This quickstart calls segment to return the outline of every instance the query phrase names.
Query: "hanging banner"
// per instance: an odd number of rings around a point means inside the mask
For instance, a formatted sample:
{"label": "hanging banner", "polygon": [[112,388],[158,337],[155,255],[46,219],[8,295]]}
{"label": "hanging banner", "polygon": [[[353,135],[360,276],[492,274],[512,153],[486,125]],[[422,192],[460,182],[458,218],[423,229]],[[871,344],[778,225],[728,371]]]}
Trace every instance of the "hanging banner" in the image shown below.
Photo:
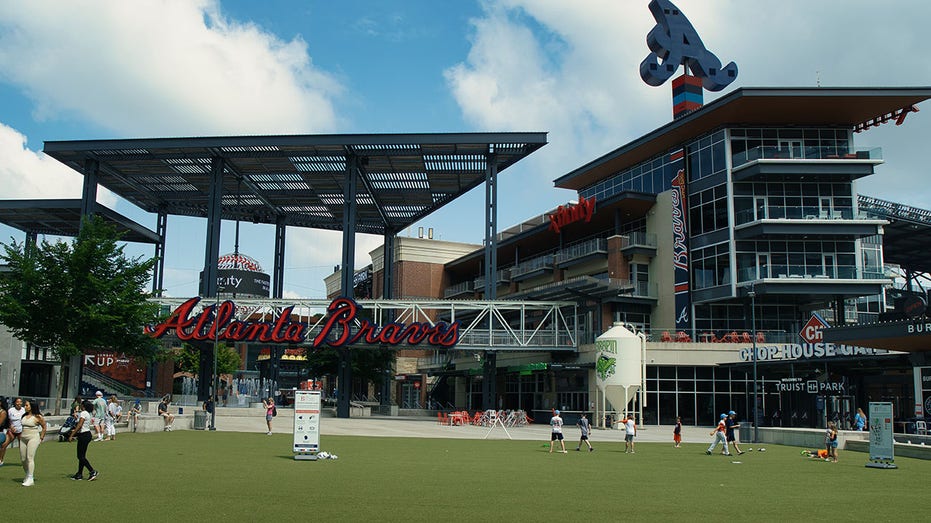
{"label": "hanging banner", "polygon": [[313,390],[294,390],[294,399],[293,440],[293,452],[297,454],[294,459],[316,459],[316,455],[312,458],[307,454],[319,452],[321,404],[321,391]]}
{"label": "hanging banner", "polygon": [[673,262],[674,268],[675,324],[677,330],[686,331],[691,330],[690,309],[688,230],[687,224],[688,210],[686,195],[685,150],[680,149],[671,153],[666,167],[671,179],[672,192]]}
{"label": "hanging banner", "polygon": [[869,421],[869,448],[871,464],[866,466],[876,466],[875,463],[881,463],[883,468],[888,468],[889,463],[894,461],[893,414],[893,407],[891,402],[870,402],[868,415]]}

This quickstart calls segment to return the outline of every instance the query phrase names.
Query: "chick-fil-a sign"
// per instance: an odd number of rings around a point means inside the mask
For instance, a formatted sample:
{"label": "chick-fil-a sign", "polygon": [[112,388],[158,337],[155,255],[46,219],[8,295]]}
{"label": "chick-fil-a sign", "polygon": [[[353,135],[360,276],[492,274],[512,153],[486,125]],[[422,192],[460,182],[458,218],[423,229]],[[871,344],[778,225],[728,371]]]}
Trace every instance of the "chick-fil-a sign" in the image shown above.
{"label": "chick-fil-a sign", "polygon": [[[302,344],[310,331],[306,323],[290,321],[294,306],[287,307],[272,321],[245,321],[235,319],[235,306],[232,300],[205,307],[198,314],[192,314],[200,298],[196,297],[184,302],[163,322],[154,326],[145,326],[145,332],[155,338],[160,338],[172,332],[182,341],[236,341],[291,344]],[[312,346],[347,347],[358,343],[394,345],[418,345],[424,342],[435,346],[448,348],[457,345],[459,334],[459,322],[430,324],[425,322],[402,323],[394,322],[381,326],[359,317],[360,306],[350,298],[334,299],[327,308],[328,317],[321,324],[321,330],[313,337]]]}

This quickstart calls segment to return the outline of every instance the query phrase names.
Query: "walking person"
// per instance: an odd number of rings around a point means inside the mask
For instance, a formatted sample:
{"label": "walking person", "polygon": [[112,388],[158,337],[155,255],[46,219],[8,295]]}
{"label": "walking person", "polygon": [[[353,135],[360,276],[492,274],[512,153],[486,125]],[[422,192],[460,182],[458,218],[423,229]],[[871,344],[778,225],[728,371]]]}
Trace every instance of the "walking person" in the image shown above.
{"label": "walking person", "polygon": [[715,437],[714,439],[709,447],[706,451],[706,454],[711,455],[718,443],[722,443],[723,450],[722,454],[730,457],[730,453],[728,449],[728,445],[725,434],[726,428],[725,420],[727,419],[727,414],[721,414],[719,420],[717,427],[709,434]]}
{"label": "walking person", "polygon": [[273,417],[277,415],[277,411],[273,397],[269,397],[265,400],[263,400],[263,405],[266,410],[266,417],[265,415],[268,430],[266,435],[272,435],[272,421]]}
{"label": "walking person", "polygon": [[21,420],[22,431],[20,438],[20,453],[21,461],[25,474],[25,478],[21,485],[28,487],[34,485],[35,460],[36,452],[39,446],[46,435],[47,429],[46,421],[32,401],[28,400],[22,404],[25,412]]}
{"label": "walking person", "polygon": [[21,437],[22,429],[22,418],[25,413],[22,398],[16,398],[12,407],[7,410],[7,421],[8,427],[7,432],[7,436],[0,449],[0,465],[2,465],[6,450],[15,440]]}
{"label": "walking person", "polygon": [[854,430],[859,431],[863,431],[866,425],[867,419],[865,414],[861,408],[857,408],[857,410],[854,419]]}
{"label": "walking person", "polygon": [[737,421],[735,411],[732,410],[728,412],[728,416],[725,420],[726,431],[725,432],[726,440],[736,451],[738,455],[742,455],[743,451],[739,447],[736,435],[735,429],[739,429],[740,425]]}
{"label": "walking person", "polygon": [[590,445],[589,437],[591,429],[590,423],[587,418],[583,412],[577,424],[579,426],[581,434],[579,444],[575,450],[580,452],[583,441],[587,446],[590,453],[594,450],[591,444]]}
{"label": "walking person", "polygon": [[558,439],[561,447],[561,453],[567,453],[566,448],[565,450],[564,436],[562,432],[563,421],[560,415],[560,410],[554,410],[554,414],[550,421],[551,428],[550,453],[554,452],[555,443]]}
{"label": "walking person", "polygon": [[673,433],[674,444],[674,448],[680,448],[681,440],[681,436],[682,426],[681,417],[677,417],[676,422]]}
{"label": "walking person", "polygon": [[97,391],[95,394],[95,398],[93,401],[93,424],[96,431],[96,441],[103,441],[105,433],[105,428],[107,412],[107,403],[101,391]]}
{"label": "walking person", "polygon": [[87,459],[86,455],[89,444],[92,439],[91,430],[92,418],[91,414],[94,409],[93,403],[89,401],[84,401],[83,408],[79,415],[78,423],[69,435],[68,442],[72,441],[76,434],[78,439],[77,449],[78,469],[77,473],[70,477],[74,480],[83,480],[83,472],[85,468],[90,472],[89,480],[94,481],[98,475],[98,471],[95,470]]}

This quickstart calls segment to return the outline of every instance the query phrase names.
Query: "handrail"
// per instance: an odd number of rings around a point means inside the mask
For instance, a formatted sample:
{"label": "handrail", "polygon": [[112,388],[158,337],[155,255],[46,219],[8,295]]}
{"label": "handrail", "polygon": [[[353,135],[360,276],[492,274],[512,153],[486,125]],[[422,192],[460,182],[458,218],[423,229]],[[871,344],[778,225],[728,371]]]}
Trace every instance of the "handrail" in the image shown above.
{"label": "handrail", "polygon": [[757,146],[741,152],[737,152],[732,155],[732,169],[736,169],[748,163],[759,160],[778,160],[782,161],[803,160],[882,160],[882,149],[878,147],[867,149],[851,149],[846,147],[828,146]]}

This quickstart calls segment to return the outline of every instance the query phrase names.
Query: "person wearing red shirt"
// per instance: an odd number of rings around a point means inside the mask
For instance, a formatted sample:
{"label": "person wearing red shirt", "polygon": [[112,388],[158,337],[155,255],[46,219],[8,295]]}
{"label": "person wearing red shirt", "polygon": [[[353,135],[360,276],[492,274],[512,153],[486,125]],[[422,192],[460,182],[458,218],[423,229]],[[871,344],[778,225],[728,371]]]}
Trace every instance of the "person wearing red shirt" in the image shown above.
{"label": "person wearing red shirt", "polygon": [[725,455],[730,456],[727,441],[725,436],[726,428],[725,420],[727,419],[727,414],[721,414],[719,420],[717,427],[709,434],[714,436],[714,439],[709,447],[706,451],[706,454],[710,455],[713,451],[718,443],[722,443],[723,450],[722,454]]}

